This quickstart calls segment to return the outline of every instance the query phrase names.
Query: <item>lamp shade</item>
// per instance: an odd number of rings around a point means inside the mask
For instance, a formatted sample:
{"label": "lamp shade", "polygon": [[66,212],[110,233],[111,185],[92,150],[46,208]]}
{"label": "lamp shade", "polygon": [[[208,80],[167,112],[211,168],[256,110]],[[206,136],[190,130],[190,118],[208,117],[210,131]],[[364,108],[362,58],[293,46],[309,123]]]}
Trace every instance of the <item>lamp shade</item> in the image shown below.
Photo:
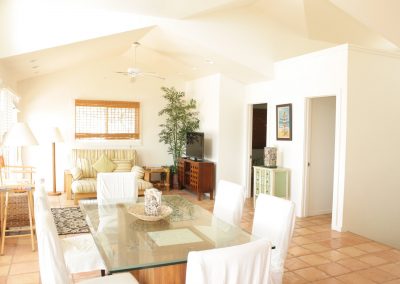
{"label": "lamp shade", "polygon": [[38,143],[36,139],[28,125],[25,123],[20,122],[13,125],[10,129],[6,134],[4,138],[4,142],[3,145],[6,146],[26,146],[37,145]]}
{"label": "lamp shade", "polygon": [[58,127],[53,127],[50,129],[49,136],[49,141],[53,143],[63,142],[63,140],[62,136]]}

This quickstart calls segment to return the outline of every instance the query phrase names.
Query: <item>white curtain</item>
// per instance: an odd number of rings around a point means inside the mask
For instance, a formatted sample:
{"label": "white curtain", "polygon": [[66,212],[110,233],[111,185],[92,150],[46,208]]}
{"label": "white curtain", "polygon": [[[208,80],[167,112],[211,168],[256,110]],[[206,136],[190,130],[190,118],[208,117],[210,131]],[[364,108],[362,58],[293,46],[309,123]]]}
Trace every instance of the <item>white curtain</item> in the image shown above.
{"label": "white curtain", "polygon": [[[12,91],[6,88],[2,88],[0,91],[0,145],[2,144],[4,137],[5,133],[11,128],[11,126],[17,122],[17,115],[19,111],[16,106],[19,100],[19,97],[15,95]],[[0,147],[0,155],[4,155],[5,163],[9,165],[17,165],[17,149],[9,147]]]}

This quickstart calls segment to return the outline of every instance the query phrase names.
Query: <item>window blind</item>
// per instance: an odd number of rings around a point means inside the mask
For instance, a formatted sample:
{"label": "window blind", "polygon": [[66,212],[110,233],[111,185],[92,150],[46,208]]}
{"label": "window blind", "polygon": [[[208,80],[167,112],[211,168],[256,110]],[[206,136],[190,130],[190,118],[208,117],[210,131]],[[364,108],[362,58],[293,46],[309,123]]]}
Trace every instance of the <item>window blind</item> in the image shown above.
{"label": "window blind", "polygon": [[139,119],[140,103],[136,102],[122,101],[111,101],[89,100],[75,100],[75,139],[139,139],[140,135],[139,128]]}

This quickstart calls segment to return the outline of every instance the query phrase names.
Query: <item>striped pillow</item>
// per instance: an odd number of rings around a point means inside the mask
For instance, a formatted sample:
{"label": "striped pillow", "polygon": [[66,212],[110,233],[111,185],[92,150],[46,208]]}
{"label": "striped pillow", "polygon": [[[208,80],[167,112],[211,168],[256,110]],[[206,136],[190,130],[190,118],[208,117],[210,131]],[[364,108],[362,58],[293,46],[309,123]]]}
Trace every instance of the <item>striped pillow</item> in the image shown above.
{"label": "striped pillow", "polygon": [[132,165],[132,164],[131,160],[121,159],[112,159],[112,161],[115,165],[116,163],[116,167],[114,171],[115,172],[127,172],[131,171]]}
{"label": "striped pillow", "polygon": [[138,166],[134,166],[131,171],[135,173],[138,179],[143,179],[144,175],[144,169],[142,167]]}
{"label": "striped pillow", "polygon": [[78,180],[82,178],[83,176],[83,172],[81,168],[75,167],[70,170],[72,177],[74,180]]}
{"label": "striped pillow", "polygon": [[77,161],[76,166],[82,170],[82,178],[95,178],[97,173],[96,174],[96,170],[92,167],[92,163],[88,159],[82,158],[78,158]]}

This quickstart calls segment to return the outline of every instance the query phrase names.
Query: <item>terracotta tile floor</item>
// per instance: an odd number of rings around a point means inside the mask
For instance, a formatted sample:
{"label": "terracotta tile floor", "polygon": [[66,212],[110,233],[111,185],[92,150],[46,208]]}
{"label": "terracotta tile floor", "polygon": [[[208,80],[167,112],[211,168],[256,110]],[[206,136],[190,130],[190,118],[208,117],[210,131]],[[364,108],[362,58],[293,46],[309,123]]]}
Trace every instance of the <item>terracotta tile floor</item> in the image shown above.
{"label": "terracotta tile floor", "polygon": [[[318,283],[322,284],[347,283],[383,283],[400,284],[400,250],[375,242],[361,236],[347,232],[343,233],[330,230],[331,216],[327,215],[317,216],[297,219],[294,234],[285,265],[284,283]],[[40,283],[37,253],[31,251],[29,238],[6,239],[5,255],[0,257],[0,283],[16,283],[20,284],[29,283]],[[254,211],[252,199],[247,199],[245,205],[242,221],[242,228],[251,232]],[[181,194],[208,210],[212,211],[214,202],[207,200],[197,201],[196,196],[185,191],[170,191],[174,194]],[[68,207],[73,206],[73,201],[67,201],[64,194],[58,197],[49,197],[51,207]],[[72,276],[76,284],[83,279],[101,276],[98,271],[76,274]]]}

